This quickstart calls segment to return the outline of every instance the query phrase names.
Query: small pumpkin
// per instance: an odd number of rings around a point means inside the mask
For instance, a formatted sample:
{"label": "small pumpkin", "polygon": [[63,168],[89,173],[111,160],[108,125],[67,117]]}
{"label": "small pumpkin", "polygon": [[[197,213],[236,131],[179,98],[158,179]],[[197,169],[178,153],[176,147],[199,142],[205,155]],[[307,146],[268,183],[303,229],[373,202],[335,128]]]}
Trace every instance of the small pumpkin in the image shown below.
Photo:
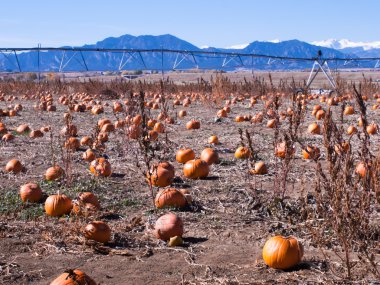
{"label": "small pumpkin", "polygon": [[234,158],[241,159],[246,159],[250,158],[252,154],[250,149],[247,147],[241,146],[237,148],[234,155],[236,157]]}
{"label": "small pumpkin", "polygon": [[73,270],[69,270],[65,272],[60,275],[49,284],[51,285],[96,285],[96,282],[83,272],[77,269]]}
{"label": "small pumpkin", "polygon": [[164,189],[159,191],[156,196],[155,200],[155,204],[158,209],[169,207],[182,208],[186,206],[187,202],[186,198],[184,196],[181,192],[174,188],[167,188],[169,189]]}
{"label": "small pumpkin", "polygon": [[47,215],[55,217],[59,217],[65,214],[69,214],[71,212],[72,206],[72,202],[70,198],[63,194],[56,194],[48,197],[45,202],[45,211]]}
{"label": "small pumpkin", "polygon": [[352,135],[358,132],[357,128],[354,126],[350,125],[347,129],[347,133],[348,135]]}
{"label": "small pumpkin", "polygon": [[215,144],[215,145],[219,144],[219,141],[217,136],[214,135],[208,138],[208,143],[211,144]]}
{"label": "small pumpkin", "polygon": [[196,120],[192,120],[190,121],[186,124],[186,128],[189,130],[199,129],[200,127],[200,122]]}
{"label": "small pumpkin", "polygon": [[196,160],[191,160],[185,163],[185,164],[183,168],[183,172],[185,177],[193,179],[204,178],[208,176],[209,172],[209,166],[207,162],[200,159],[194,159]]}
{"label": "small pumpkin", "polygon": [[186,149],[179,149],[176,154],[176,161],[183,164],[190,160],[195,159],[195,153],[192,149],[188,148]]}
{"label": "small pumpkin", "polygon": [[352,106],[346,106],[344,110],[344,115],[350,115],[354,114],[354,107]]}
{"label": "small pumpkin", "polygon": [[88,149],[83,153],[82,157],[84,160],[90,162],[96,159],[96,157],[95,153],[92,149]]}
{"label": "small pumpkin", "polygon": [[24,168],[22,164],[19,160],[15,159],[12,159],[6,164],[5,169],[6,172],[10,172],[14,174],[16,174],[20,173],[23,169]]}
{"label": "small pumpkin", "polygon": [[24,124],[20,125],[18,128],[17,126],[16,132],[19,134],[25,134],[31,131],[30,127],[28,125]]}
{"label": "small pumpkin", "polygon": [[320,126],[315,122],[311,124],[308,127],[308,128],[307,132],[311,134],[315,134],[319,135],[321,132]]}
{"label": "small pumpkin", "polygon": [[90,163],[90,171],[96,176],[105,177],[109,177],[112,173],[111,165],[108,160],[102,157],[94,160]]}
{"label": "small pumpkin", "polygon": [[261,161],[257,162],[256,162],[254,166],[254,169],[249,170],[249,173],[253,175],[263,175],[268,173],[268,171],[265,163]]}
{"label": "small pumpkin", "polygon": [[95,240],[96,241],[102,243],[106,243],[110,241],[111,239],[111,230],[107,223],[100,221],[94,221],[90,223],[84,228],[84,234],[87,239]]}
{"label": "small pumpkin", "polygon": [[184,232],[183,222],[181,218],[176,215],[172,213],[169,213],[162,216],[156,220],[154,233],[156,237],[162,240],[166,241],[173,237],[177,236],[182,237]]}
{"label": "small pumpkin", "polygon": [[21,186],[19,191],[20,197],[23,202],[27,202],[28,201],[33,203],[38,202],[41,200],[42,196],[42,191],[38,184],[34,183],[28,183]]}
{"label": "small pumpkin", "polygon": [[310,159],[315,159],[319,158],[320,154],[320,149],[318,147],[314,146],[308,146],[310,145],[306,146],[306,149],[302,149],[302,154],[304,158],[305,159],[309,160]]}
{"label": "small pumpkin", "polygon": [[373,124],[368,125],[366,129],[366,130],[369,135],[373,135],[377,133],[378,132],[378,128],[376,124],[372,123]]}
{"label": "small pumpkin", "polygon": [[298,264],[301,260],[303,256],[303,246],[296,238],[292,237],[275,236],[266,241],[262,253],[264,261],[268,266],[277,269],[288,269]]}

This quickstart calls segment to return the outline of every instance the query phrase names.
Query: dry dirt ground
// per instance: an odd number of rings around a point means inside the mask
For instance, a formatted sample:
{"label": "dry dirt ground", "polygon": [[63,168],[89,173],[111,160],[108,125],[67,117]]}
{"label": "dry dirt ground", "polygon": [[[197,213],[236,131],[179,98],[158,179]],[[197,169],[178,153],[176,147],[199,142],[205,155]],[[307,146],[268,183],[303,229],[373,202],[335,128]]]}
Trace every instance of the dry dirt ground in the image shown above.
{"label": "dry dirt ground", "polygon": [[[63,114],[67,108],[59,104],[57,112],[35,112],[31,101],[23,101],[24,110],[18,116],[4,119],[8,128],[13,129],[22,123],[27,123],[34,129],[47,125],[52,126],[53,144],[48,134],[38,139],[17,135],[13,142],[0,144],[0,165],[2,170],[8,159],[17,158],[26,166],[26,171],[16,176],[0,171],[0,284],[47,284],[67,268],[80,268],[100,284],[288,284],[346,284],[331,273],[329,269],[334,259],[328,263],[312,241],[309,233],[304,230],[304,213],[301,204],[313,191],[314,163],[303,160],[299,147],[289,178],[287,196],[282,208],[269,203],[275,189],[275,170],[278,162],[273,153],[273,130],[266,128],[265,124],[236,123],[233,119],[237,114],[253,114],[263,109],[262,102],[249,109],[247,100],[234,106],[229,117],[217,123],[215,116],[217,109],[195,102],[187,109],[189,115],[183,119],[177,118],[175,125],[167,125],[167,134],[172,150],[168,155],[176,170],[175,188],[189,188],[194,198],[194,205],[185,211],[175,211],[185,221],[184,247],[168,247],[152,235],[150,227],[158,217],[169,210],[154,211],[148,185],[144,180],[143,167],[137,167],[135,155],[136,143],[127,141],[121,131],[112,132],[105,152],[112,166],[113,175],[106,179],[95,179],[88,170],[88,164],[81,159],[84,148],[73,154],[73,181],[70,187],[58,182],[46,183],[43,178],[44,171],[52,164],[52,144],[57,162],[61,163],[58,133],[64,125]],[[74,199],[82,191],[93,191],[99,198],[103,209],[93,217],[80,217],[70,216],[59,218],[46,217],[43,208],[43,203],[35,205],[23,205],[18,197],[19,186],[30,181],[38,182],[45,193],[52,194],[59,190]],[[270,269],[264,263],[261,256],[262,247],[268,238],[276,234],[296,236],[305,246],[304,261],[294,269],[286,271]],[[207,138],[212,135],[218,135],[221,144],[215,147],[219,151],[221,163],[212,166],[210,176],[203,180],[191,180],[184,178],[181,165],[175,162],[175,150],[181,147],[192,147],[198,155],[202,149],[208,146]],[[235,159],[233,153],[240,144],[238,127],[249,130],[258,159],[266,161],[270,174],[262,176],[249,176],[247,163]],[[86,223],[94,219],[106,221],[111,227],[113,234],[111,243],[101,245],[85,240],[81,230]],[[95,116],[88,113],[73,113],[73,123],[78,126],[78,137],[92,134],[97,120],[105,117],[115,119],[111,107],[106,107],[104,114]],[[321,146],[322,137],[305,134],[307,126],[313,119],[308,110],[308,117],[301,129],[306,142]],[[186,130],[185,123],[191,118],[200,119],[201,129],[197,131]],[[379,136],[371,136],[372,151],[377,152]],[[358,116],[354,115],[345,119],[345,125],[356,123]],[[378,111],[370,111],[371,120],[378,121]],[[7,102],[0,102],[0,108],[7,106]],[[159,111],[153,111],[151,116],[156,116]],[[183,108],[176,107],[173,112]]]}

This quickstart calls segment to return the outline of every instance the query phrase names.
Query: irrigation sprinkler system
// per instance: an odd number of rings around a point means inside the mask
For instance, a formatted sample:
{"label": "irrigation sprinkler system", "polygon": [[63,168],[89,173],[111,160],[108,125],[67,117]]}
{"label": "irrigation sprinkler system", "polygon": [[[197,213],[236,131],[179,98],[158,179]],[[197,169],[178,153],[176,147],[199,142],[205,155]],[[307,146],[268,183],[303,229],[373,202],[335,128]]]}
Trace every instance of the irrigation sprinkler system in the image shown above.
{"label": "irrigation sprinkler system", "polygon": [[[343,57],[345,58],[327,57],[323,57],[321,50],[315,57],[296,57],[278,56],[262,54],[216,51],[192,50],[158,49],[123,49],[101,48],[71,47],[43,47],[39,44],[38,47],[28,48],[0,48],[0,54],[15,68],[16,72],[24,72],[31,71],[22,67],[19,59],[20,53],[33,52],[37,52],[37,62],[38,74],[40,77],[41,61],[41,53],[46,52],[61,52],[61,57],[59,61],[59,69],[50,71],[64,72],[69,63],[75,60],[84,68],[79,71],[90,71],[88,63],[83,53],[91,52],[116,54],[121,58],[118,65],[113,69],[119,71],[124,70],[132,61],[141,63],[140,70],[161,70],[162,74],[168,70],[179,70],[184,61],[191,63],[191,69],[212,69],[239,68],[254,69],[254,59],[266,59],[268,65],[280,63],[286,67],[286,62],[293,61],[300,61],[312,63],[312,68],[306,84],[308,89],[312,84],[318,73],[322,72],[327,79],[333,90],[336,90],[336,83],[329,67],[328,62],[343,62],[343,66],[354,63],[365,62],[374,62],[374,68],[380,68],[380,57],[363,58]],[[144,58],[148,55],[154,55],[161,60],[161,68],[149,66]],[[200,59],[209,59],[217,62],[217,66],[212,67],[200,64]],[[164,66],[164,59],[169,55],[176,55],[169,68]],[[232,67],[231,63],[236,63]]]}

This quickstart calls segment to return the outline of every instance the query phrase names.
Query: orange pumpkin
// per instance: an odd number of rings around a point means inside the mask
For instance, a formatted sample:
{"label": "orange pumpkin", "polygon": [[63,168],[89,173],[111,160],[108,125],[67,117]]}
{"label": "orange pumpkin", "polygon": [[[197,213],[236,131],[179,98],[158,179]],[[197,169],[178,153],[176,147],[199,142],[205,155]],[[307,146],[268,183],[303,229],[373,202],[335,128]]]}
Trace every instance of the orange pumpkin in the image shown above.
{"label": "orange pumpkin", "polygon": [[94,160],[95,160],[96,156],[93,150],[92,149],[88,149],[83,153],[82,158],[86,161],[90,162]]}
{"label": "orange pumpkin", "polygon": [[96,285],[96,282],[83,272],[77,269],[73,270],[69,270],[64,273],[63,273],[50,283],[50,285]]}
{"label": "orange pumpkin", "polygon": [[376,124],[372,123],[373,124],[368,125],[366,129],[366,130],[369,135],[373,135],[377,133],[378,132],[378,128]]}
{"label": "orange pumpkin", "polygon": [[278,269],[288,269],[298,264],[301,260],[303,256],[303,247],[301,243],[297,241],[298,240],[293,237],[276,236],[269,239],[265,244],[262,252],[264,261],[267,265],[273,268]]}
{"label": "orange pumpkin", "polygon": [[46,172],[45,173],[45,178],[47,181],[51,181],[60,179],[63,175],[64,174],[64,170],[59,166],[56,166],[48,168]]}
{"label": "orange pumpkin", "polygon": [[254,169],[249,170],[249,173],[253,175],[263,175],[268,173],[267,167],[266,166],[264,162],[260,161],[255,163]]}
{"label": "orange pumpkin", "polygon": [[219,156],[217,151],[211,148],[206,148],[201,152],[200,159],[207,162],[209,166],[210,165],[220,162],[219,161]]}
{"label": "orange pumpkin", "polygon": [[47,198],[45,202],[45,210],[48,216],[59,217],[65,214],[69,214],[72,208],[72,202],[70,198],[63,194],[55,194],[57,195],[52,195]]}
{"label": "orange pumpkin", "polygon": [[38,184],[34,183],[28,183],[21,186],[19,191],[20,197],[23,202],[27,202],[28,201],[33,203],[38,202],[41,200],[42,196],[42,191]]}
{"label": "orange pumpkin", "polygon": [[192,120],[190,121],[186,124],[186,128],[189,130],[195,129],[199,129],[200,127],[200,122],[196,120]]}
{"label": "orange pumpkin", "polygon": [[234,158],[241,159],[246,159],[250,158],[252,154],[249,148],[248,147],[240,146],[235,152],[234,156],[236,157]]}
{"label": "orange pumpkin", "polygon": [[219,144],[219,141],[217,136],[213,135],[214,136],[209,137],[208,142],[210,144],[216,144],[214,145]]}
{"label": "orange pumpkin", "polygon": [[194,159],[196,160],[191,160],[187,162],[184,166],[183,171],[185,177],[193,179],[204,178],[208,176],[209,172],[209,167],[208,163],[200,159]]}
{"label": "orange pumpkin", "polygon": [[111,237],[111,230],[107,223],[100,221],[94,221],[90,223],[84,228],[84,234],[87,239],[95,240],[96,241],[102,243],[106,243],[110,241]]}
{"label": "orange pumpkin", "polygon": [[365,162],[361,161],[362,162],[359,162],[355,169],[355,173],[359,175],[360,175],[360,177],[364,178],[366,176],[368,167]]}
{"label": "orange pumpkin", "polygon": [[[280,158],[284,158],[286,157],[287,147],[286,149],[286,144],[285,142],[281,142],[277,144],[275,148],[275,156]],[[293,145],[293,148],[291,152],[291,155],[294,155],[295,153],[295,149]]]}
{"label": "orange pumpkin", "polygon": [[175,236],[182,236],[184,232],[183,223],[181,218],[176,215],[172,213],[169,213],[162,216],[157,220],[155,224],[155,228],[154,232],[156,237],[162,240],[166,241]]}
{"label": "orange pumpkin", "polygon": [[352,106],[346,106],[344,110],[344,115],[350,115],[354,114],[354,107]]}
{"label": "orange pumpkin", "polygon": [[167,188],[169,189],[164,189],[159,191],[156,196],[155,200],[155,204],[158,209],[169,207],[182,208],[186,206],[187,202],[187,201],[184,196],[181,192],[174,188]]}
{"label": "orange pumpkin", "polygon": [[315,122],[311,124],[308,127],[308,128],[307,132],[311,134],[320,134],[321,132],[320,126],[316,123]]}
{"label": "orange pumpkin", "polygon": [[307,146],[306,149],[302,149],[302,154],[304,158],[305,159],[309,160],[310,159],[315,159],[319,158],[320,154],[320,151],[318,147],[314,146]]}
{"label": "orange pumpkin", "polygon": [[177,151],[176,156],[176,161],[183,164],[190,160],[195,159],[195,154],[193,150],[189,148],[187,149],[181,149]]}
{"label": "orange pumpkin", "polygon": [[111,165],[108,161],[108,160],[102,157],[94,160],[90,163],[90,171],[96,176],[105,177],[109,177],[112,173]]}
{"label": "orange pumpkin", "polygon": [[173,166],[168,162],[162,162],[152,167],[151,173],[147,172],[147,181],[154,186],[161,187],[165,187],[170,185],[173,181],[175,175],[175,171]]}
{"label": "orange pumpkin", "polygon": [[89,204],[93,205],[96,209],[100,209],[100,204],[96,195],[90,192],[82,192],[84,193],[80,193],[78,197],[78,200],[85,204]]}
{"label": "orange pumpkin", "polygon": [[20,173],[23,169],[24,168],[20,161],[16,159],[12,159],[6,164],[5,169],[6,172],[10,172],[14,174],[16,174]]}
{"label": "orange pumpkin", "polygon": [[178,116],[181,118],[185,117],[187,114],[186,110],[181,110],[180,112],[179,110]]}

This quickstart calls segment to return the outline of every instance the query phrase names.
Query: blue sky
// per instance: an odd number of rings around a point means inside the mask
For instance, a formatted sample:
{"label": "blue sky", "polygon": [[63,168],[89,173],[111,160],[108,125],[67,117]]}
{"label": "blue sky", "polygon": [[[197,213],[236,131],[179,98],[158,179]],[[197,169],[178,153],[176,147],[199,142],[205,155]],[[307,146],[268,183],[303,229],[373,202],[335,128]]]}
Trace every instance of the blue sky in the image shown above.
{"label": "blue sky", "polygon": [[317,41],[332,38],[345,38],[355,41],[373,41],[380,40],[380,0],[320,0],[316,1],[302,0],[218,0],[136,0],[132,1],[102,0],[75,0],[56,1],[34,0],[16,0],[14,1],[1,1],[0,34],[0,47],[32,47],[40,43],[45,46],[81,45],[98,41],[110,36],[119,36],[124,34],[141,35],[148,34],[157,35],[169,33],[199,46],[206,46],[224,47],[251,42],[255,40],[278,40],[298,39],[306,41]]}

